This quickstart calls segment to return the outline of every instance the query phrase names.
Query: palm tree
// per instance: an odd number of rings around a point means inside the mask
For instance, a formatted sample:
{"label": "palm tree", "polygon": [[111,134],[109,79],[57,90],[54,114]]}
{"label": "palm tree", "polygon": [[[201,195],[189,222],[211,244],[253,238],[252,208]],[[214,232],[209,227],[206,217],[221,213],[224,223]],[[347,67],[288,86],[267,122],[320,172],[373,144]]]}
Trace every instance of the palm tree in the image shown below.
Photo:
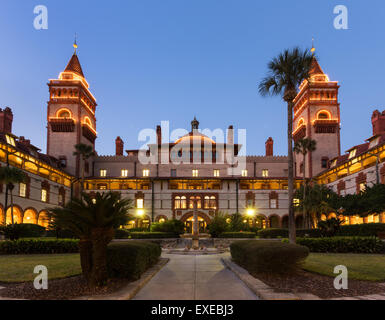
{"label": "palm tree", "polygon": [[314,56],[307,49],[303,51],[297,47],[290,50],[286,50],[271,60],[268,64],[268,75],[259,83],[259,91],[262,96],[271,95],[280,95],[287,104],[287,116],[288,124],[287,128],[288,150],[288,183],[289,217],[289,240],[292,244],[296,242],[295,222],[293,202],[294,182],[293,140],[292,136],[293,126],[293,112],[294,100],[297,95],[299,86],[304,80],[308,79],[312,63]]}
{"label": "palm tree", "polygon": [[114,236],[114,230],[120,226],[125,225],[130,218],[128,211],[131,207],[131,200],[127,199],[121,199],[120,193],[114,192],[108,192],[103,194],[97,193],[94,197],[83,192],[82,199],[74,199],[62,207],[47,209],[51,221],[51,227],[69,230],[76,234],[80,239],[79,243],[82,271],[83,275],[90,285],[95,286],[103,285],[107,279],[107,269],[106,260],[107,246]]}
{"label": "palm tree", "polygon": [[[303,201],[305,201],[306,197],[307,182],[306,179],[306,156],[308,152],[312,152],[316,150],[316,141],[311,139],[312,138],[304,138],[295,142],[294,148],[294,152],[297,154],[302,154],[303,156],[303,166],[302,170],[303,170],[304,192],[303,197]],[[306,213],[305,206],[303,206],[303,219],[304,225],[310,226],[309,225]]]}
{"label": "palm tree", "polygon": [[[12,225],[14,225],[13,206],[13,190],[16,184],[25,182],[27,178],[27,175],[21,170],[17,168],[13,167],[5,166],[7,167],[0,167],[0,182],[6,184],[7,189],[10,191],[11,205],[11,219]],[[6,224],[6,219],[7,213],[6,215],[7,208],[5,208],[5,212],[4,214],[5,218],[4,220]]]}
{"label": "palm tree", "polygon": [[83,163],[81,173],[81,188],[80,192],[82,193],[83,189],[85,172],[85,164],[86,160],[93,156],[95,156],[96,153],[94,151],[92,146],[81,143],[74,145],[75,150],[73,153],[74,156],[80,156],[83,161]]}

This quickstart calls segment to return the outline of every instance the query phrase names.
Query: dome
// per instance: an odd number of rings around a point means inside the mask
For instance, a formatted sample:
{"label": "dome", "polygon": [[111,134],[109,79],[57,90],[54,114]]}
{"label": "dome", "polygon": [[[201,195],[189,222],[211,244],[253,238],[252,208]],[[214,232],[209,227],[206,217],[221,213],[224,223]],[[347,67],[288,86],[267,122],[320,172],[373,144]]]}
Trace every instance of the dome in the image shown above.
{"label": "dome", "polygon": [[203,143],[208,143],[215,144],[215,141],[203,134],[198,132],[190,132],[190,133],[182,137],[175,141],[176,144],[180,143],[191,144],[201,141],[199,142]]}

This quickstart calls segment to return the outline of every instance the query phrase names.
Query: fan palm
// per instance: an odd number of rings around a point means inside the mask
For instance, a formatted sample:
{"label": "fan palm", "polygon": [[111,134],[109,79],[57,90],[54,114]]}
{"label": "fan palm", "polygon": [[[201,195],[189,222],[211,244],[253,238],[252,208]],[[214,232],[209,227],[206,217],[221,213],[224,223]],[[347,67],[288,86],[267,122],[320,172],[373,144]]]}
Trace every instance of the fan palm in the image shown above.
{"label": "fan palm", "polygon": [[81,167],[81,188],[80,192],[84,191],[83,190],[85,171],[85,163],[87,159],[96,155],[94,151],[92,146],[81,143],[74,145],[75,150],[73,153],[74,156],[80,156],[83,161],[83,163]]}
{"label": "fan palm", "polygon": [[[302,154],[303,156],[303,174],[304,190],[303,199],[305,202],[306,196],[307,185],[306,176],[306,155],[310,152],[312,152],[316,150],[316,141],[311,139],[312,138],[304,138],[295,142],[294,148],[294,152],[297,154]],[[305,206],[303,208],[303,223],[309,227],[309,225],[306,213]]]}
{"label": "fan palm", "polygon": [[[10,192],[11,204],[11,219],[12,225],[14,225],[13,206],[13,192],[15,185],[16,184],[25,182],[27,178],[27,176],[23,171],[19,169],[14,167],[7,166],[5,167],[0,167],[0,182],[6,184],[7,188]],[[6,222],[6,215],[7,208],[5,208],[4,219],[5,217],[4,221]]]}
{"label": "fan palm", "polygon": [[108,244],[113,238],[115,228],[126,224],[129,218],[128,211],[131,207],[131,200],[127,199],[121,199],[120,193],[112,192],[108,192],[103,194],[98,193],[93,197],[84,193],[81,199],[74,199],[63,207],[57,207],[52,209],[48,209],[50,219],[52,220],[51,227],[60,228],[72,231],[80,238],[79,247],[81,258],[82,271],[84,276],[90,284],[96,286],[104,284],[107,278],[106,253]]}
{"label": "fan palm", "polygon": [[287,104],[287,117],[288,123],[287,128],[288,150],[288,187],[289,209],[289,239],[291,243],[295,243],[296,239],[294,209],[293,204],[294,182],[293,140],[292,138],[293,124],[293,112],[294,100],[297,95],[300,84],[305,80],[308,79],[314,57],[309,50],[302,50],[297,47],[290,50],[286,50],[271,60],[268,64],[268,75],[259,83],[259,91],[262,96],[271,95],[280,95]]}

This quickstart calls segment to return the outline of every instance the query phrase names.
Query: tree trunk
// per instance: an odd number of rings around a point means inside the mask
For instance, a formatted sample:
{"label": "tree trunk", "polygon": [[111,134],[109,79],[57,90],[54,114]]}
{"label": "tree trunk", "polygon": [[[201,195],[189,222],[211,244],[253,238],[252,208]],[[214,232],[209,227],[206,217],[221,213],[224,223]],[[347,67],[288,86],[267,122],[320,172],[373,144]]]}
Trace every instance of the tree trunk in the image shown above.
{"label": "tree trunk", "polygon": [[303,226],[305,230],[307,223],[306,209],[305,207],[306,193],[306,164],[305,166],[306,158],[306,153],[303,153],[303,181],[304,185],[303,194]]}
{"label": "tree trunk", "polygon": [[293,149],[293,141],[292,137],[293,119],[293,105],[294,105],[293,101],[296,95],[295,90],[287,90],[284,95],[284,99],[287,103],[288,123],[287,133],[288,145],[288,198],[289,220],[289,243],[296,243],[296,231],[294,209],[293,203],[294,187],[294,172]]}
{"label": "tree trunk", "polygon": [[90,285],[95,286],[103,286],[106,282],[108,278],[107,267],[107,246],[109,242],[113,239],[114,232],[113,228],[96,228],[91,231],[92,249],[92,269]]}
{"label": "tree trunk", "polygon": [[82,238],[79,242],[79,247],[80,257],[81,263],[82,273],[87,282],[88,283],[89,283],[91,278],[92,264],[92,242],[91,240],[86,238]]}

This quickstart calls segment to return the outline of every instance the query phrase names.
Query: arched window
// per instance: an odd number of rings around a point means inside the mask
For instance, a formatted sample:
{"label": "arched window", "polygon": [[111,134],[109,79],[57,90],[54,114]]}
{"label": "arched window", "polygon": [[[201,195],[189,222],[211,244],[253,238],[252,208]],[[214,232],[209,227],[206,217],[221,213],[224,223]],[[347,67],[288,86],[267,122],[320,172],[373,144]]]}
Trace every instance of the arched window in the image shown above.
{"label": "arched window", "polygon": [[322,120],[326,120],[330,119],[330,113],[329,113],[326,111],[322,111],[318,113],[317,118],[317,119]]}
{"label": "arched window", "polygon": [[180,202],[181,200],[181,209],[186,209],[187,207],[187,198],[184,196],[182,196]]}
{"label": "arched window", "polygon": [[194,209],[194,201],[196,201],[196,207],[197,209],[201,209],[202,205],[201,197],[199,196],[195,196],[197,197],[192,196],[191,198],[190,196],[189,207],[190,209]]}
{"label": "arched window", "polygon": [[59,118],[71,118],[71,112],[70,114],[69,110],[65,109],[62,109],[58,111],[57,116]]}
{"label": "arched window", "polygon": [[210,207],[210,198],[209,196],[205,196],[204,199],[204,207],[205,209],[209,209]]}
{"label": "arched window", "polygon": [[174,208],[176,209],[180,209],[181,207],[181,198],[180,196],[176,196],[174,200]]}
{"label": "arched window", "polygon": [[212,209],[216,209],[216,198],[215,196],[211,196],[210,199],[210,208]]}

